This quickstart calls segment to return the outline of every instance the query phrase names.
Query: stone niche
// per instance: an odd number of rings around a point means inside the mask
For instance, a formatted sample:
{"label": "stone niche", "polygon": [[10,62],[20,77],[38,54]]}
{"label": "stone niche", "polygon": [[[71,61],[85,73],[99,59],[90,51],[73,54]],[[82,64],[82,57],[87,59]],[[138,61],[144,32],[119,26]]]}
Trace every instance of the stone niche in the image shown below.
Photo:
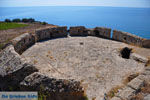
{"label": "stone niche", "polygon": [[35,38],[32,34],[28,33],[25,33],[15,38],[11,41],[14,46],[14,47],[17,53],[18,52],[20,55],[22,53],[31,46],[35,43]]}
{"label": "stone niche", "polygon": [[48,39],[56,38],[63,37],[67,37],[67,27],[65,26],[61,26],[63,27],[55,27],[51,28],[39,29],[35,31],[36,37],[37,37],[37,41],[40,41]]}
{"label": "stone niche", "polygon": [[94,30],[94,35],[98,37],[101,37],[110,39],[111,37],[111,29],[110,28],[100,27],[96,27]]}
{"label": "stone niche", "polygon": [[69,34],[70,32],[70,36],[88,36],[88,32],[86,28],[83,26],[77,26],[75,27],[70,27]]}
{"label": "stone niche", "polygon": [[150,48],[150,40],[144,40],[142,44],[142,46],[146,48]]}
{"label": "stone niche", "polygon": [[127,32],[117,31],[119,30],[113,30],[113,39],[118,41],[123,42],[130,44],[137,45],[138,46],[142,46],[142,42],[144,39],[140,37],[133,35]]}

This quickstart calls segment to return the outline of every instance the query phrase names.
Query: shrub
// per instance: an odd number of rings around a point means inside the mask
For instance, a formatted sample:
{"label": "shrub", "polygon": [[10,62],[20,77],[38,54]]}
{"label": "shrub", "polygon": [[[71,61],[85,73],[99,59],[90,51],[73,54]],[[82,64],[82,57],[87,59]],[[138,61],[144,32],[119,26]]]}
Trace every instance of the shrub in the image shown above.
{"label": "shrub", "polygon": [[22,22],[27,23],[28,21],[28,19],[27,18],[23,18],[22,21]]}
{"label": "shrub", "polygon": [[21,22],[21,20],[19,19],[13,19],[12,22]]}
{"label": "shrub", "polygon": [[44,25],[48,24],[45,22],[40,23],[43,25]]}
{"label": "shrub", "polygon": [[5,19],[5,22],[11,22],[11,20],[9,19]]}
{"label": "shrub", "polygon": [[35,19],[31,18],[27,19],[28,18],[23,18],[22,21],[23,22],[25,23],[30,22],[30,23],[35,22]]}
{"label": "shrub", "polygon": [[30,18],[29,17],[28,22],[32,22],[30,23],[35,22],[35,19],[31,18]]}

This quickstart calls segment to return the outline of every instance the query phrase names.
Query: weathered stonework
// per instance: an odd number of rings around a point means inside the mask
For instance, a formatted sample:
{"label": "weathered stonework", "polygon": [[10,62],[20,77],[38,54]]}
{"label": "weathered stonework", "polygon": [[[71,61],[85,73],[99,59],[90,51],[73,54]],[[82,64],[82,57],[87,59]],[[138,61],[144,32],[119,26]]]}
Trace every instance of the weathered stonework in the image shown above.
{"label": "weathered stonework", "polygon": [[117,31],[119,30],[113,30],[113,39],[118,41],[123,42],[130,44],[137,45],[138,46],[142,46],[142,42],[144,39],[137,36],[131,34],[127,32]]}
{"label": "weathered stonework", "polygon": [[85,100],[84,92],[81,86],[80,87],[80,82],[74,81],[75,80],[70,80],[60,79],[50,78],[37,72],[36,72],[32,74],[31,75],[26,77],[20,84],[20,89],[23,91],[37,91],[41,93],[39,94],[43,94],[46,95],[46,100]]}
{"label": "weathered stonework", "polygon": [[48,39],[58,38],[63,37],[67,37],[67,27],[65,26],[61,26],[63,27],[55,27],[51,28],[39,29],[36,30],[35,33],[37,37],[37,41],[40,41]]}
{"label": "weathered stonework", "polygon": [[110,39],[111,37],[110,38],[111,34],[111,29],[110,28],[100,27],[96,27],[94,30],[95,35],[99,37],[102,37]]}
{"label": "weathered stonework", "polygon": [[131,59],[133,59],[139,62],[146,63],[148,62],[148,59],[139,55],[135,53],[131,53],[130,58]]}
{"label": "weathered stonework", "polygon": [[39,71],[32,65],[27,63],[21,58],[19,54],[15,52],[14,47],[11,45],[7,47],[2,51],[4,52],[0,53],[0,90],[10,90],[10,88],[14,88],[12,89],[14,90],[18,89],[19,84],[25,77],[34,72]]}
{"label": "weathered stonework", "polygon": [[17,53],[18,52],[20,54],[25,51],[25,50],[31,46],[35,43],[35,38],[32,34],[28,33],[25,33],[13,39],[12,42]]}
{"label": "weathered stonework", "polygon": [[75,27],[70,27],[69,34],[70,32],[70,36],[88,36],[88,34],[87,29],[83,26],[77,26]]}
{"label": "weathered stonework", "polygon": [[146,48],[150,48],[150,40],[145,40],[142,42],[142,46]]}

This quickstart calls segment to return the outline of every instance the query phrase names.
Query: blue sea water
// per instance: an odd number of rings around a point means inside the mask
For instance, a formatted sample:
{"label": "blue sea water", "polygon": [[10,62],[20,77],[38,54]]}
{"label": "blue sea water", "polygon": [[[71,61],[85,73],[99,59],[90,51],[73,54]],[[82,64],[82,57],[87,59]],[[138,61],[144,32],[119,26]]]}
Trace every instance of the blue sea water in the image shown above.
{"label": "blue sea water", "polygon": [[0,19],[1,21],[7,18],[11,19],[16,18],[33,18],[40,21],[45,21],[49,23],[50,24],[61,25],[61,26],[65,25],[69,27],[70,26],[81,26],[83,25],[87,27],[88,28],[93,28],[97,26],[109,27],[110,28],[119,30],[129,32],[136,35],[140,36],[144,38],[150,39],[150,8],[138,8],[118,7],[105,7],[87,6],[48,6],[44,7],[0,7]]}

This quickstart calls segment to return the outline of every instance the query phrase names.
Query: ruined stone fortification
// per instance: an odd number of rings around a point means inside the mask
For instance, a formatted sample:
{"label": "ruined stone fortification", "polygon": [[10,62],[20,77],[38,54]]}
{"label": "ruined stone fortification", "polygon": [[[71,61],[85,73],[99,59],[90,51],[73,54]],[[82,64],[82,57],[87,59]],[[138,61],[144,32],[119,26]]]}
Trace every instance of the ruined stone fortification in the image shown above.
{"label": "ruined stone fortification", "polygon": [[[35,34],[26,33],[18,37],[17,37],[10,42],[0,54],[0,90],[3,91],[11,91],[9,90],[18,91],[24,91],[22,90],[29,91],[39,91],[42,93],[53,94],[49,96],[46,98],[50,98],[53,100],[81,100],[85,99],[84,91],[82,87],[79,82],[74,80],[56,79],[40,74],[34,65],[27,63],[25,59],[21,58],[22,57],[18,54],[21,54],[27,49],[34,44],[39,41],[42,41],[48,39],[67,37],[69,32],[70,37],[71,36],[93,36],[105,38],[127,43],[139,46],[150,48],[150,43],[149,41],[126,32],[123,32],[115,30],[113,32],[113,36],[111,39],[111,29],[109,28],[97,27],[92,29],[88,29],[83,26],[71,27],[68,31],[66,26],[62,27],[57,27],[41,29],[35,30]],[[116,97],[112,99],[115,100],[127,99],[133,94],[142,86],[145,79],[149,77],[149,73],[150,69],[146,67],[145,72],[144,72],[128,84],[122,91],[118,93]],[[141,57],[133,56],[133,59],[139,59],[143,62],[146,63],[143,59],[141,60]]]}

